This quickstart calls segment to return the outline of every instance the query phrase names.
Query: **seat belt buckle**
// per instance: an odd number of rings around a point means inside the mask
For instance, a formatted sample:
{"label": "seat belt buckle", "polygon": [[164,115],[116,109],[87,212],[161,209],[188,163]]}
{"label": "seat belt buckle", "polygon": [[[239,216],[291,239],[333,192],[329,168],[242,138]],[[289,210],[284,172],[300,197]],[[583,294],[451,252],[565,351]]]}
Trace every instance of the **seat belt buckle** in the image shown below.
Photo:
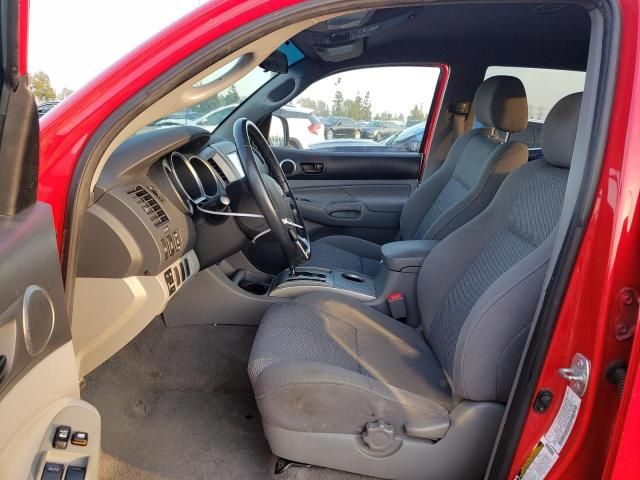
{"label": "seat belt buckle", "polygon": [[391,315],[394,319],[399,320],[405,322],[407,318],[407,311],[405,299],[403,292],[391,292],[387,297],[387,304]]}

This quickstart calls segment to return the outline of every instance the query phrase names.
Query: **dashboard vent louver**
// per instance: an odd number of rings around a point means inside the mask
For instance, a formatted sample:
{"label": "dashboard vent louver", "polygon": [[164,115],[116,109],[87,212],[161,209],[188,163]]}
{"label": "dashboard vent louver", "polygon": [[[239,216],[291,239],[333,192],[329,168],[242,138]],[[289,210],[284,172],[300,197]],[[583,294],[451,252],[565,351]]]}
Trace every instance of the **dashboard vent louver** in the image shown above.
{"label": "dashboard vent louver", "polygon": [[229,182],[228,178],[224,173],[222,169],[216,161],[212,158],[209,161],[210,165],[213,167],[217,174],[221,177],[225,184],[225,185],[229,184]]}
{"label": "dashboard vent louver", "polygon": [[159,227],[169,222],[168,217],[154,196],[142,186],[139,185],[128,192],[142,208],[152,222],[155,227]]}

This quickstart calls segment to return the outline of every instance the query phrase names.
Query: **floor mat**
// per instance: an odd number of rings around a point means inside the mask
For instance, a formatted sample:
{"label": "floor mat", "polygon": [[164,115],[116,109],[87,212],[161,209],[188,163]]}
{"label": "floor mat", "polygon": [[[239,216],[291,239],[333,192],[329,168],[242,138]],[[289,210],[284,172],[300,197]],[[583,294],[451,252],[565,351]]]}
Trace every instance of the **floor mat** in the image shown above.
{"label": "floor mat", "polygon": [[102,457],[100,475],[101,480],[131,479],[146,480],[212,479],[341,480],[363,479],[364,477],[321,468],[294,467],[274,476],[275,460],[264,437],[246,369],[256,327],[199,325],[167,329],[158,318],[121,351],[86,377],[86,383],[81,396],[98,408],[102,417]]}

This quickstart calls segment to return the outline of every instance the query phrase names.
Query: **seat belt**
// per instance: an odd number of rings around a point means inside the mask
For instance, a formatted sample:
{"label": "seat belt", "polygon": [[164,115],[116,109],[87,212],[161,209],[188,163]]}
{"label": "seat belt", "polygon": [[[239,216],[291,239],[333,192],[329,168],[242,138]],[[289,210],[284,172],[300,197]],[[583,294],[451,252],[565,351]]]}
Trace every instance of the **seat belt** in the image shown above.
{"label": "seat belt", "polygon": [[459,101],[454,104],[449,106],[449,113],[452,117],[452,128],[454,136],[454,141],[461,136],[466,132],[466,125],[467,119],[471,109],[471,101]]}

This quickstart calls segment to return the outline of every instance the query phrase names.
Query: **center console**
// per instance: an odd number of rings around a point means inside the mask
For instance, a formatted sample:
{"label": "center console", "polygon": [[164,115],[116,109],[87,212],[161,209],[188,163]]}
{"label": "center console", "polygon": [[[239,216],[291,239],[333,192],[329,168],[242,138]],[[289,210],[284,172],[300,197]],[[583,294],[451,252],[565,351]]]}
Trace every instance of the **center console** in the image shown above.
{"label": "center console", "polygon": [[[374,276],[341,269],[331,269],[303,266],[285,270],[274,276],[258,271],[242,256],[233,260],[234,264],[223,262],[201,271],[189,283],[190,287],[176,293],[163,312],[165,323],[170,327],[186,325],[216,323],[223,324],[258,325],[267,309],[275,304],[284,302],[303,294],[317,292],[334,293],[352,298],[412,326],[419,325],[417,279],[422,263],[439,242],[426,240],[391,242],[381,247],[382,260],[378,273]],[[436,275],[440,272],[431,272]]]}
{"label": "center console", "polygon": [[295,297],[305,293],[321,291],[336,292],[363,301],[373,301],[376,297],[376,291],[373,278],[362,274],[340,270],[333,270],[311,267],[296,267],[295,269],[282,271],[274,280],[270,295],[276,297]]}

